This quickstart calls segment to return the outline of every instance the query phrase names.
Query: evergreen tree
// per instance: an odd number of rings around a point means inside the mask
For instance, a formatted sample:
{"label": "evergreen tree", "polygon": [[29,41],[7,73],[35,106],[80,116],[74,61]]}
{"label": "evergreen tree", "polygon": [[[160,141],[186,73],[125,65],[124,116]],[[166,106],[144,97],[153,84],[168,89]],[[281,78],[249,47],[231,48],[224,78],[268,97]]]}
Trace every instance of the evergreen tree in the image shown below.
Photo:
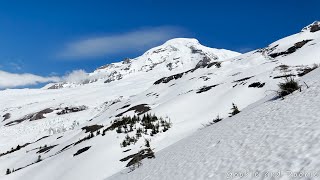
{"label": "evergreen tree", "polygon": [[118,133],[122,133],[122,130],[120,126],[119,125],[116,131]]}
{"label": "evergreen tree", "polygon": [[37,160],[36,163],[40,162],[41,161],[42,161],[41,155],[39,155]]}
{"label": "evergreen tree", "polygon": [[6,175],[11,174],[11,170],[9,168],[8,170],[7,168]]}
{"label": "evergreen tree", "polygon": [[150,140],[146,139],[145,140],[145,146],[148,148],[150,148]]}
{"label": "evergreen tree", "polygon": [[232,104],[233,108],[232,106],[231,111],[233,112],[229,113],[231,115],[228,117],[231,117],[239,113],[240,113],[240,112],[237,106],[233,103]]}

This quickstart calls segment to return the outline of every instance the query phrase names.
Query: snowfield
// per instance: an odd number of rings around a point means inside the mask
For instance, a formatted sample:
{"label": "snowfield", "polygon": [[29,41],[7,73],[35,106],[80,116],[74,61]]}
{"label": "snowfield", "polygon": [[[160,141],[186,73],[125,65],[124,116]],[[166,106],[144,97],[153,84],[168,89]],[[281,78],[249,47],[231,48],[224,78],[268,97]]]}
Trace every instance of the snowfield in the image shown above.
{"label": "snowfield", "polygon": [[297,91],[283,99],[273,99],[276,95],[272,94],[257,102],[249,106],[236,116],[225,119],[213,125],[193,134],[157,153],[155,159],[147,160],[143,161],[143,165],[132,172],[128,173],[127,169],[107,179],[108,180],[131,179],[129,180],[142,179],[162,180],[167,179],[283,179],[320,179],[320,155],[319,151],[320,145],[320,123],[319,119],[320,115],[319,109],[320,101],[320,68],[300,80],[300,84],[303,80],[308,84],[309,88],[303,87],[301,92]]}
{"label": "snowfield", "polygon": [[[244,54],[202,46],[197,40],[183,38],[173,39],[160,46],[151,49],[139,57],[103,66],[91,73],[83,75],[81,79],[53,84],[49,84],[40,89],[11,89],[0,91],[0,179],[17,180],[25,180],[114,179],[227,179],[245,175],[244,179],[258,179],[250,175],[257,171],[261,180],[264,172],[282,172],[281,179],[293,179],[285,174],[285,170],[313,172],[317,170],[318,128],[318,102],[319,70],[314,70],[320,62],[320,31],[313,31],[319,23],[315,22],[298,33],[279,40],[266,47]],[[283,81],[284,76],[293,77],[303,85],[302,92],[295,92],[284,99],[274,99],[278,84]],[[126,167],[131,156],[145,149],[145,139],[150,140],[151,148],[155,153],[155,159],[145,159],[141,167],[129,173],[130,169]],[[154,127],[148,129],[146,123],[141,120],[148,114],[159,117],[150,124]],[[232,103],[236,104],[242,112],[228,119]],[[210,122],[219,115],[224,120],[204,129],[202,125]],[[123,124],[125,116],[142,118]],[[153,133],[157,124],[161,124],[160,131]],[[165,123],[171,124],[167,130]],[[122,144],[127,138],[130,142]],[[139,128],[146,128],[139,133]],[[138,138],[131,141],[132,136]],[[310,87],[305,87],[304,82]]]}

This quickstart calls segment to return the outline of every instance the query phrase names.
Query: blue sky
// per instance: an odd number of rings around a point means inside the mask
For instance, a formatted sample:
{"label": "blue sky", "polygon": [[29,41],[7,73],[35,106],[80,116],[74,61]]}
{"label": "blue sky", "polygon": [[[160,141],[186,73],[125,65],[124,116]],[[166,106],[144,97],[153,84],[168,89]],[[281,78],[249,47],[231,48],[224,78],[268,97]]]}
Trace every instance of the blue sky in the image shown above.
{"label": "blue sky", "polygon": [[[295,0],[278,0],[260,1],[246,0],[242,1],[230,0],[219,1],[205,0],[190,1],[186,0],[136,1],[129,0],[109,1],[97,0],[93,1],[77,0],[56,0],[40,1],[8,0],[0,2],[0,76],[6,77],[17,76],[26,73],[38,75],[40,79],[49,76],[62,76],[73,70],[82,69],[89,72],[104,64],[122,60],[127,57],[135,57],[152,47],[160,44],[171,38],[178,37],[190,37],[198,39],[202,44],[210,47],[223,48],[242,52],[263,47],[278,39],[297,32],[305,26],[319,19],[318,9],[320,2],[316,0],[301,1]],[[47,82],[43,79],[36,82]],[[10,87],[17,87],[17,84]]]}

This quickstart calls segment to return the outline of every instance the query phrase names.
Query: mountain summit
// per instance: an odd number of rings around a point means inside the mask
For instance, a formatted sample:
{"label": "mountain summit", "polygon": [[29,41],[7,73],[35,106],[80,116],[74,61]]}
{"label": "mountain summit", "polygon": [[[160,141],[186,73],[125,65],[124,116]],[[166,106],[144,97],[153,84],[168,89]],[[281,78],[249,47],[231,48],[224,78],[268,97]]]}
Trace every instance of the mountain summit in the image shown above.
{"label": "mountain summit", "polygon": [[[197,65],[204,65],[216,61],[221,61],[240,55],[240,53],[235,52],[223,49],[219,49],[211,48],[201,45],[198,40],[187,38],[178,38],[169,40],[162,45],[151,49],[147,51],[142,55],[133,59],[127,58],[119,62],[108,64],[100,67],[96,70],[88,75],[86,79],[80,82],[80,84],[84,84],[96,82],[101,82],[108,83],[119,80],[128,76],[132,76],[149,72],[145,75],[161,78],[158,75],[167,76],[189,70],[193,68]],[[66,87],[73,87],[78,83],[67,81],[65,82],[47,86],[45,86],[51,89]]]}

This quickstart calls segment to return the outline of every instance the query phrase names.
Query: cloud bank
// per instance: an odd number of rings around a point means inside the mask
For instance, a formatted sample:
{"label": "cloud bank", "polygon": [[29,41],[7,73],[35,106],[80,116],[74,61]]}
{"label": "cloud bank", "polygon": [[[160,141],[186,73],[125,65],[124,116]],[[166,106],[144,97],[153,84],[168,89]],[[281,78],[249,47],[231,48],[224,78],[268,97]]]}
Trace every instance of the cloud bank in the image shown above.
{"label": "cloud bank", "polygon": [[11,73],[3,71],[0,70],[0,89],[10,88],[27,86],[34,85],[41,83],[53,82],[57,82],[61,80],[59,77],[44,77],[28,73],[20,74]]}
{"label": "cloud bank", "polygon": [[84,84],[89,82],[96,81],[95,80],[103,77],[103,75],[88,75],[90,74],[85,71],[80,69],[79,70],[75,70],[65,75],[60,77],[56,76],[44,77],[28,73],[20,74],[15,73],[11,73],[0,70],[0,90],[2,89],[6,89],[24,87],[35,85],[43,83],[51,83],[62,82],[71,83]]}
{"label": "cloud bank", "polygon": [[106,36],[90,38],[73,42],[66,44],[64,49],[58,54],[59,57],[69,59],[79,59],[86,58],[99,57],[114,54],[128,52],[133,52],[139,50],[145,50],[157,44],[172,38],[180,36],[184,33],[184,30],[178,27],[164,26],[165,27],[148,28],[130,32],[122,34]]}

